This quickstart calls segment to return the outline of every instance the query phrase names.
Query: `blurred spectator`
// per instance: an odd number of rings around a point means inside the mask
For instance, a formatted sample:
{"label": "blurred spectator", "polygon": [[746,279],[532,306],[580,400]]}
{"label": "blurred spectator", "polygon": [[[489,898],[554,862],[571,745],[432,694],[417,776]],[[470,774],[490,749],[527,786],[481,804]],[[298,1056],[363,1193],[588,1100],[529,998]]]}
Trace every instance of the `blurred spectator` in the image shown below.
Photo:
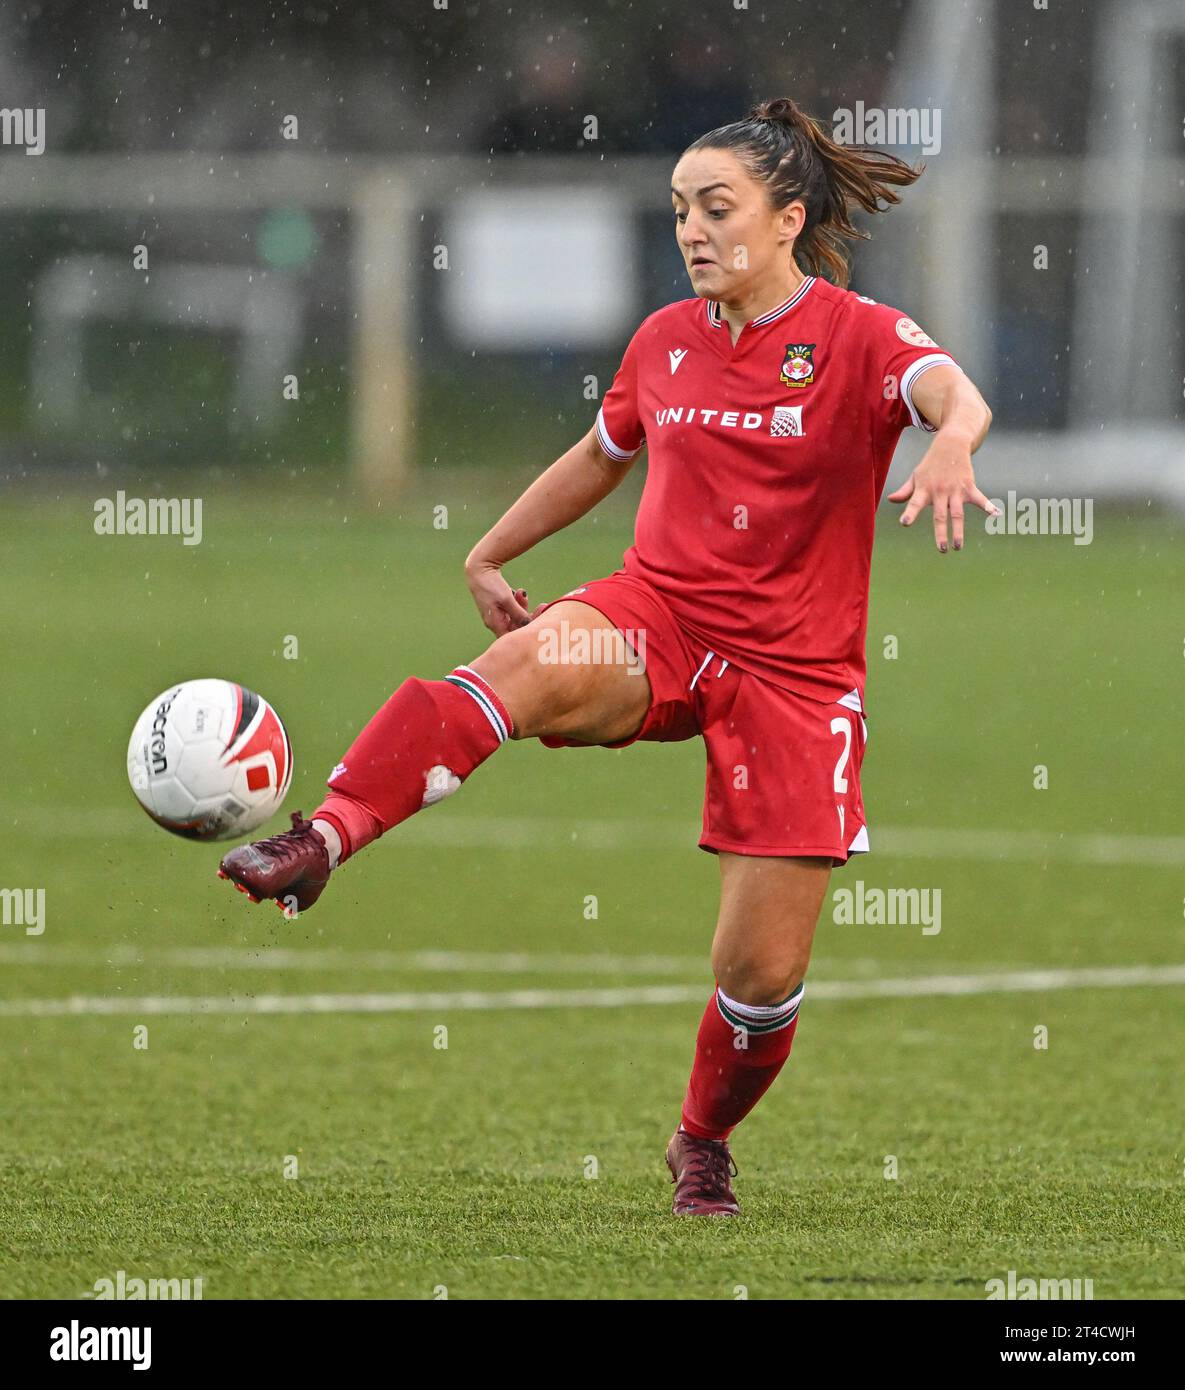
{"label": "blurred spectator", "polygon": [[678,37],[672,51],[658,53],[647,80],[630,147],[641,152],[680,154],[696,137],[743,117],[755,98],[743,62],[739,61],[734,45],[728,37],[716,36],[706,45],[700,36]]}
{"label": "blurred spectator", "polygon": [[611,134],[599,128],[604,124],[585,75],[587,46],[579,39],[565,34],[551,34],[547,39],[530,40],[524,57],[515,74],[522,97],[496,112],[480,131],[476,142],[479,149],[496,153],[526,152],[568,153],[585,147],[584,126],[587,115],[598,116],[598,147],[607,148],[603,140]]}
{"label": "blurred spectator", "polygon": [[[293,150],[300,152],[344,151],[374,153],[418,151],[426,144],[423,114],[407,93],[408,83],[401,64],[389,55],[369,59],[307,45],[292,52],[248,51],[223,68],[220,78],[204,91],[193,113],[178,118],[178,145],[199,151]],[[289,142],[281,139],[281,122],[290,114],[298,117],[299,140]]]}
{"label": "blurred spectator", "polygon": [[[4,35],[0,48],[0,107],[7,109],[44,109],[46,150],[54,154],[67,148],[82,119],[82,103],[76,85],[61,82],[62,69],[69,61],[62,59],[45,36],[53,30],[43,22],[33,34],[27,21],[29,7],[21,0],[0,0],[0,34]],[[24,149],[0,146],[0,157],[24,157]]]}

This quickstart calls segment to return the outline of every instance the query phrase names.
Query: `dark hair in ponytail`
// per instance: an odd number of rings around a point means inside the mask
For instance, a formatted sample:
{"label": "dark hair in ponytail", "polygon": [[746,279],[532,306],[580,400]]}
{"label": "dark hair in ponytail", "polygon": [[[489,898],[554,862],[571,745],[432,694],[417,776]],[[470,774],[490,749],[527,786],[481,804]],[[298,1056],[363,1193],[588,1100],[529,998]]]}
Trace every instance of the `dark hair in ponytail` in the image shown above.
{"label": "dark hair in ponytail", "polygon": [[794,247],[795,258],[805,271],[828,276],[842,288],[848,284],[849,262],[847,241],[869,238],[852,224],[851,215],[857,206],[870,214],[885,210],[879,204],[898,204],[900,197],[892,188],[913,184],[923,171],[892,154],[861,145],[839,145],[826,132],[821,123],[808,116],[788,97],[756,104],[743,119],[700,136],[687,149],[723,149],[734,153],[752,176],[765,184],[775,211],[800,198],[806,207],[806,221]]}

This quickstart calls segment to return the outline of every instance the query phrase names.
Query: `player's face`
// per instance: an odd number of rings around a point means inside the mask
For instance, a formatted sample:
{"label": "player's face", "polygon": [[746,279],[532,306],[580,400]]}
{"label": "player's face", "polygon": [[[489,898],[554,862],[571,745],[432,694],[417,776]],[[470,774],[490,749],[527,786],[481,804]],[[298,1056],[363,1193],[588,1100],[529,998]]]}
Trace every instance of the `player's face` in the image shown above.
{"label": "player's face", "polygon": [[699,297],[727,302],[742,296],[747,287],[762,281],[773,268],[789,263],[789,253],[801,222],[800,201],[776,212],[771,208],[764,186],[752,178],[730,151],[703,149],[684,154],[672,175],[672,199],[677,239],[694,291]]}

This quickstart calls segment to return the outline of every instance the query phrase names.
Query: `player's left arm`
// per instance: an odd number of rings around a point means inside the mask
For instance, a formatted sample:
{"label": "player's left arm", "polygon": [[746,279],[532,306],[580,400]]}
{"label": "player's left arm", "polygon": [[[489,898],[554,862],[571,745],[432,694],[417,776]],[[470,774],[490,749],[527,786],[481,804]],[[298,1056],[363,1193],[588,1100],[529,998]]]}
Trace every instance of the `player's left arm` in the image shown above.
{"label": "player's left arm", "polygon": [[990,409],[970,379],[955,365],[939,364],[921,373],[912,386],[911,397],[915,409],[937,428],[933,442],[904,485],[888,496],[889,502],[908,503],[900,519],[902,525],[910,525],[925,505],[933,505],[935,542],[940,553],[948,550],[948,522],[955,551],[963,547],[964,502],[969,501],[991,515],[998,510],[976,485],[971,459],[986,437],[992,418]]}

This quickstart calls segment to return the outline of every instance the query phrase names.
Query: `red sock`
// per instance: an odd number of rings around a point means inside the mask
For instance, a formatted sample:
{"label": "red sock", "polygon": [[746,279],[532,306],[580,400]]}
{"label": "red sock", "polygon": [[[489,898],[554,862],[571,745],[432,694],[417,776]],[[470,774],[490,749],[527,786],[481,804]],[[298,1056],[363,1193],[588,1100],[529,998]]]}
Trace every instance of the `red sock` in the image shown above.
{"label": "red sock", "polygon": [[790,1053],[804,988],[801,983],[786,1000],[771,1006],[750,1006],[733,1001],[718,988],[706,1007],[698,1032],[693,1069],[683,1105],[681,1127],[690,1134],[709,1139],[726,1139],[733,1128],[750,1112],[780,1072]]}
{"label": "red sock", "polygon": [[513,733],[513,722],[502,701],[478,673],[462,665],[441,682],[407,678],[363,729],[329,778],[330,795],[313,815],[332,823],[342,840],[341,862],[420,809],[449,794]]}

